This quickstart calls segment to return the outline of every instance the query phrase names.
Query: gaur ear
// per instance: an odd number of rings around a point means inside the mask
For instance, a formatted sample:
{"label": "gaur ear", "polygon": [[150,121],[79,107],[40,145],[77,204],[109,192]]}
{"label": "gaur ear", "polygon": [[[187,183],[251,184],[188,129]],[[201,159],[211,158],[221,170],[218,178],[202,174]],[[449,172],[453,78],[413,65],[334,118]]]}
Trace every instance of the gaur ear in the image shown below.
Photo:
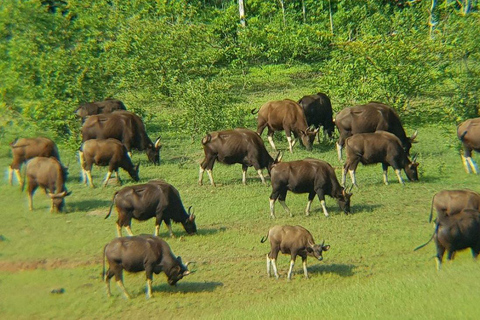
{"label": "gaur ear", "polygon": [[180,256],[177,257],[177,261],[180,265],[184,265],[183,264],[182,260]]}
{"label": "gaur ear", "polygon": [[325,245],[327,246],[322,246],[323,251],[328,251],[330,249],[330,245]]}

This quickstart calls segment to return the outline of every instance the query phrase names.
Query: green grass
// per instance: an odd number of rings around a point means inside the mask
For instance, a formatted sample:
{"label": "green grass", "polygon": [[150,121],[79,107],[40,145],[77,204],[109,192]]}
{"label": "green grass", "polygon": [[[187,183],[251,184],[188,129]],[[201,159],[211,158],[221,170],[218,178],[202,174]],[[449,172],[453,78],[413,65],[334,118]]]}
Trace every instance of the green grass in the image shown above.
{"label": "green grass", "polygon": [[[61,157],[66,164],[70,161],[68,187],[73,193],[66,201],[68,213],[64,214],[49,214],[50,201],[40,189],[34,196],[34,212],[29,212],[26,194],[19,191],[18,185],[9,187],[6,172],[10,159],[7,145],[0,146],[0,167],[5,168],[5,175],[0,184],[0,221],[0,318],[4,319],[181,318],[216,319],[220,318],[265,319],[284,317],[295,318],[430,319],[477,318],[477,302],[480,297],[480,270],[467,251],[459,253],[454,261],[437,273],[433,257],[436,252],[432,244],[417,252],[412,249],[427,240],[433,231],[432,225],[427,223],[432,195],[442,189],[465,188],[477,189],[479,176],[464,173],[458,152],[454,126],[419,127],[418,142],[411,151],[419,153],[420,182],[400,186],[390,168],[390,186],[383,185],[381,165],[360,166],[357,171],[358,189],[353,190],[351,216],[341,213],[335,201],[327,197],[326,202],[331,218],[325,218],[316,199],[309,217],[303,216],[308,196],[288,193],[286,201],[294,216],[288,217],[280,205],[276,204],[277,220],[270,220],[268,198],[272,187],[262,185],[254,169],[248,171],[247,186],[241,185],[241,166],[216,164],[213,171],[218,187],[211,187],[205,174],[203,187],[197,185],[198,165],[204,156],[199,140],[192,144],[189,137],[176,137],[172,134],[163,134],[162,164],[157,167],[147,164],[146,154],[134,154],[134,162],[141,162],[140,172],[141,182],[161,177],[178,188],[185,206],[192,205],[197,218],[198,236],[186,236],[181,224],[172,226],[177,238],[169,239],[165,225],[161,229],[161,235],[184,261],[195,261],[195,273],[180,281],[177,287],[169,287],[163,274],[154,277],[154,299],[145,300],[145,273],[125,274],[125,284],[134,299],[126,301],[112,281],[113,298],[108,299],[101,278],[103,246],[116,236],[115,214],[105,219],[114,193],[120,186],[90,189],[79,182],[79,167],[74,154],[61,147]],[[332,246],[321,263],[309,258],[309,280],[304,279],[300,259],[295,266],[293,280],[285,280],[290,258],[280,255],[278,263],[281,279],[267,278],[265,257],[270,245],[259,243],[270,227],[277,224],[299,224],[309,229],[318,243],[324,240]],[[333,144],[315,142],[313,152],[307,152],[300,146],[295,146],[293,155],[286,152],[283,161],[312,157],[323,159],[340,168]],[[154,221],[139,222],[134,220],[131,227],[134,233],[154,233]],[[92,172],[98,187],[107,169],[95,167]],[[285,150],[288,146],[283,134],[275,136],[276,146]],[[133,184],[126,172],[121,172],[125,185]],[[64,294],[50,294],[54,288],[65,288]]]}

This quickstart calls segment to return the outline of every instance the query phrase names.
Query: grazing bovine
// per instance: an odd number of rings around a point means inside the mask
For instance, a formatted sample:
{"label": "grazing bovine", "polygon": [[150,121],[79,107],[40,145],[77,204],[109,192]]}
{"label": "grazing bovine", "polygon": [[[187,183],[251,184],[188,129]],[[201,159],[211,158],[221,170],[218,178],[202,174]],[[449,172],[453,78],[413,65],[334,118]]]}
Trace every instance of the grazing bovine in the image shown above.
{"label": "grazing bovine", "polygon": [[355,175],[355,171],[359,163],[366,165],[378,163],[382,163],[384,184],[388,184],[387,173],[388,166],[393,167],[400,183],[404,184],[401,174],[401,168],[405,171],[407,178],[411,181],[418,181],[416,157],[415,155],[411,162],[402,146],[399,138],[393,134],[385,131],[378,131],[374,133],[364,133],[356,134],[348,138],[345,143],[346,147],[346,154],[347,154],[342,177],[342,185],[345,186],[346,176],[347,171],[349,171],[353,185],[357,186]]}
{"label": "grazing bovine", "polygon": [[270,266],[273,265],[273,271],[277,280],[279,277],[276,262],[280,250],[284,254],[291,254],[290,267],[288,273],[288,279],[291,280],[293,267],[297,256],[302,258],[303,269],[305,277],[308,278],[307,265],[307,256],[312,256],[321,261],[323,260],[322,252],[329,250],[330,245],[326,245],[324,240],[320,246],[320,244],[316,244],[310,232],[302,226],[293,226],[287,225],[283,226],[275,226],[269,229],[267,236],[266,236],[261,239],[261,243],[264,243],[269,237],[270,239],[271,250],[267,255],[267,273],[270,278],[271,274]]}
{"label": "grazing bovine", "polygon": [[174,237],[171,226],[171,220],[178,223],[181,223],[188,234],[194,234],[197,230],[195,222],[195,216],[189,212],[186,212],[180,197],[178,190],[171,185],[161,180],[153,180],[145,184],[124,187],[114,194],[113,201],[108,214],[105,218],[109,217],[114,205],[118,214],[118,218],[116,223],[118,237],[122,236],[121,228],[124,227],[129,235],[132,236],[131,225],[132,218],[140,221],[144,221],[155,217],[155,235],[158,236],[161,223],[164,221],[168,228],[170,237]]}
{"label": "grazing bovine", "polygon": [[450,216],[456,214],[460,212],[464,209],[471,209],[480,210],[480,194],[472,190],[466,189],[461,190],[443,190],[435,194],[432,200],[431,211],[430,210],[429,222],[431,222],[433,214],[433,207],[437,212],[437,216]]}
{"label": "grazing bovine", "polygon": [[83,123],[88,116],[100,114],[105,113],[110,113],[114,111],[121,110],[127,110],[123,102],[119,100],[107,98],[106,100],[102,101],[97,101],[84,104],[79,106],[74,112],[77,117],[81,118]]}
{"label": "grazing bovine", "polygon": [[103,187],[107,185],[113,171],[115,171],[118,180],[121,184],[118,169],[121,168],[128,172],[131,177],[134,181],[139,181],[139,177],[138,173],[139,169],[139,163],[135,167],[133,164],[126,148],[120,141],[111,138],[109,139],[93,139],[85,141],[81,147],[80,151],[82,155],[83,162],[81,162],[82,170],[82,175],[86,186],[89,180],[91,188],[94,188],[91,172],[93,164],[100,166],[108,166],[108,173],[104,181]]}
{"label": "grazing bovine", "polygon": [[319,128],[323,126],[324,135],[329,137],[331,139],[334,131],[335,125],[333,121],[333,114],[332,109],[331,102],[329,98],[325,93],[319,93],[312,95],[307,95],[301,98],[298,102],[303,109],[308,126],[314,126],[315,128]]}
{"label": "grazing bovine", "polygon": [[295,193],[308,193],[308,201],[305,213],[309,215],[311,205],[316,194],[320,201],[325,216],[329,217],[325,204],[325,195],[336,198],[341,210],[348,214],[350,211],[350,198],[352,194],[347,192],[344,188],[340,186],[332,166],[325,161],[313,159],[305,159],[296,161],[278,163],[272,168],[271,173],[272,192],[270,196],[270,213],[272,218],[275,218],[275,213],[274,206],[277,198],[285,210],[292,216],[289,209],[285,203],[287,191],[291,191]]}
{"label": "grazing bovine", "polygon": [[15,172],[18,181],[21,186],[23,184],[20,173],[20,169],[23,163],[30,159],[37,157],[53,157],[60,161],[58,149],[55,143],[51,139],[43,137],[38,137],[36,138],[23,138],[17,139],[10,144],[12,151],[13,159],[11,164],[9,167],[9,184],[12,185],[13,183],[13,172]]}
{"label": "grazing bovine", "polygon": [[140,151],[146,150],[148,160],[157,165],[160,161],[160,157],[159,152],[161,148],[160,137],[153,143],[148,136],[144,125],[141,119],[133,113],[126,111],[117,111],[107,114],[102,114],[90,116],[85,122],[82,127],[82,142],[92,139],[104,139],[113,138],[122,142],[130,153],[133,148]]}
{"label": "grazing bovine", "polygon": [[[123,284],[123,270],[134,273],[142,271],[146,271],[147,287],[146,298],[152,297],[152,289],[153,273],[158,274],[163,271],[167,276],[169,285],[174,285],[185,276],[190,274],[187,267],[189,263],[183,264],[180,256],[176,257],[172,252],[167,242],[155,236],[147,235],[139,235],[141,236],[123,237],[114,239],[104,247],[103,256],[103,279],[106,285],[107,295],[111,297],[110,284],[110,280],[114,275],[118,286],[119,286],[128,300],[130,297]],[[109,268],[105,273],[105,260],[108,260]]]}
{"label": "grazing bovine", "polygon": [[339,112],[335,118],[335,124],[339,130],[340,136],[337,145],[338,160],[341,161],[342,155],[342,149],[347,138],[352,135],[359,133],[372,133],[379,130],[387,131],[392,133],[400,139],[402,146],[408,156],[413,142],[417,135],[416,131],[411,137],[407,137],[399,117],[393,108],[382,103],[376,102],[369,102],[369,103],[344,109]]}
{"label": "grazing bovine", "polygon": [[[293,147],[296,141],[297,140],[292,141],[291,134],[292,132],[295,138],[299,138],[308,151],[312,149],[312,145],[318,130],[311,131],[308,127],[302,107],[296,102],[292,100],[286,99],[285,100],[273,101],[268,102],[261,107],[258,112],[258,119],[257,132],[260,136],[266,127],[268,128],[268,140],[273,149],[277,150],[273,141],[273,135],[275,131],[280,131],[284,130],[287,137],[290,152],[293,153]],[[255,109],[252,110],[252,114],[256,114]]]}
{"label": "grazing bovine", "polygon": [[[72,193],[65,188],[65,183],[68,173],[66,168],[62,166],[60,162],[56,158],[50,157],[51,158],[43,157],[35,157],[27,162],[26,169],[27,190],[29,199],[29,209],[33,211],[33,195],[37,188],[41,186],[52,200],[51,212],[55,211],[62,212],[65,204],[64,198]],[[21,186],[23,190],[25,185]]]}
{"label": "grazing bovine", "polygon": [[468,173],[472,173],[478,174],[478,168],[476,163],[472,158],[472,151],[480,152],[480,118],[476,118],[472,119],[469,119],[461,123],[457,128],[457,135],[463,145],[464,151],[464,155],[462,155],[462,159],[465,169]]}
{"label": "grazing bovine", "polygon": [[414,249],[417,250],[427,245],[433,238],[435,242],[437,253],[436,255],[437,269],[440,269],[445,251],[447,251],[447,259],[452,260],[456,252],[467,248],[471,248],[472,256],[476,259],[480,251],[480,214],[478,210],[474,209],[464,209],[460,212],[451,216],[446,215],[444,216],[440,215],[437,219],[435,230],[429,241],[428,242]]}
{"label": "grazing bovine", "polygon": [[267,168],[269,175],[272,165],[279,161],[279,154],[275,160],[269,155],[261,138],[253,131],[248,129],[238,128],[233,130],[217,131],[207,134],[202,140],[202,144],[204,149],[205,157],[200,165],[198,185],[202,185],[203,175],[204,171],[206,170],[210,180],[211,184],[215,186],[212,171],[215,161],[218,161],[225,164],[231,164],[238,163],[242,164],[242,182],[246,185],[246,174],[248,167],[253,166],[256,170],[261,179],[262,183],[266,183],[261,169]]}

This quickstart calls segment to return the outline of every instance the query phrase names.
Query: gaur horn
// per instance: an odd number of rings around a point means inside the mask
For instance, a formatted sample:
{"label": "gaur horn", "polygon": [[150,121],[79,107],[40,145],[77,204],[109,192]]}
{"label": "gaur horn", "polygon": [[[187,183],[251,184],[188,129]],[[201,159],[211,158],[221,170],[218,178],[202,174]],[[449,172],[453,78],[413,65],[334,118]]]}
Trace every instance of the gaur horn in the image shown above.
{"label": "gaur horn", "polygon": [[161,146],[160,139],[160,135],[156,140],[154,146],[155,148],[159,148]]}
{"label": "gaur horn", "polygon": [[410,137],[411,142],[412,141],[416,138],[418,134],[418,130],[415,130],[414,134]]}
{"label": "gaur horn", "polygon": [[412,158],[412,162],[416,162],[418,155],[418,153],[416,153]]}

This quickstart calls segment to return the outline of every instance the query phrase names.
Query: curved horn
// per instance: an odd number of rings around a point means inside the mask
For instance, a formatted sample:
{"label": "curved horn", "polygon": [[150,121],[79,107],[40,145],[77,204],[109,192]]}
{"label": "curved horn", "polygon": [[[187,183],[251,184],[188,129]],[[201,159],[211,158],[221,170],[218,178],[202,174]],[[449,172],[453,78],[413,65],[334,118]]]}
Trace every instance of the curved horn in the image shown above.
{"label": "curved horn", "polygon": [[156,140],[154,146],[155,148],[159,148],[161,146],[160,139],[160,135]]}
{"label": "curved horn", "polygon": [[418,130],[415,130],[414,134],[410,137],[411,142],[412,141],[416,138],[418,134]]}
{"label": "curved horn", "polygon": [[412,158],[412,162],[416,162],[418,155],[418,153],[416,153]]}
{"label": "curved horn", "polygon": [[187,267],[191,264],[197,263],[194,261],[188,261],[187,263],[186,261],[185,267],[189,268]]}

